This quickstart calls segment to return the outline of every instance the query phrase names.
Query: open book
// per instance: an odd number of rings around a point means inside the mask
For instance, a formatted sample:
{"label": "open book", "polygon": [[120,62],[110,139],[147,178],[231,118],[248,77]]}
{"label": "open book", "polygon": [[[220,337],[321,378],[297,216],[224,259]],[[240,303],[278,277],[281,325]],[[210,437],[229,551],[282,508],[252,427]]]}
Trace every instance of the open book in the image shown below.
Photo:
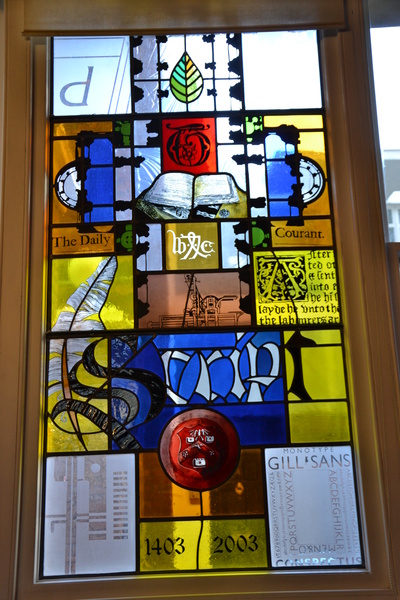
{"label": "open book", "polygon": [[154,210],[159,210],[177,218],[187,218],[191,210],[199,206],[203,206],[213,210],[207,210],[205,216],[214,217],[221,204],[237,204],[240,200],[237,186],[232,175],[225,173],[194,175],[183,172],[169,172],[160,175],[147,190],[143,192],[138,200],[137,207],[147,212],[152,209],[145,210],[148,203],[154,206]]}

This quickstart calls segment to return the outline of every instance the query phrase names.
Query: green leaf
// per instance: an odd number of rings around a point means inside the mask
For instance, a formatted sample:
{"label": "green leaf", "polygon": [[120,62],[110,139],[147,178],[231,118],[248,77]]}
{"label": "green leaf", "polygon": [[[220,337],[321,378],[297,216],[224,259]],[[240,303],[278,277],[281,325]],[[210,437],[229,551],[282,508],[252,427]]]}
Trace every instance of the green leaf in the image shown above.
{"label": "green leaf", "polygon": [[189,103],[195,101],[201,94],[203,90],[203,79],[201,73],[188,54],[184,52],[181,58],[176,65],[171,73],[170,82],[171,90],[176,99],[184,103]]}

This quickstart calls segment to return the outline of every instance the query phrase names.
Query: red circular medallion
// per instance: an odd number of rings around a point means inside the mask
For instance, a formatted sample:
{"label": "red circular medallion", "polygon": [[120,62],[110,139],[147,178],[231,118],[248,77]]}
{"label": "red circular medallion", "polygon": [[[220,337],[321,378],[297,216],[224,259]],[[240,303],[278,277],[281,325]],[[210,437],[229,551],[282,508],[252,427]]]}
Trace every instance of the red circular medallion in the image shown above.
{"label": "red circular medallion", "polygon": [[231,476],[237,465],[240,452],[239,440],[236,430],[230,421],[224,416],[211,410],[201,409],[181,412],[168,423],[161,437],[159,450],[160,460],[167,474],[174,482],[182,487],[193,490],[204,491],[212,489],[223,483]]}

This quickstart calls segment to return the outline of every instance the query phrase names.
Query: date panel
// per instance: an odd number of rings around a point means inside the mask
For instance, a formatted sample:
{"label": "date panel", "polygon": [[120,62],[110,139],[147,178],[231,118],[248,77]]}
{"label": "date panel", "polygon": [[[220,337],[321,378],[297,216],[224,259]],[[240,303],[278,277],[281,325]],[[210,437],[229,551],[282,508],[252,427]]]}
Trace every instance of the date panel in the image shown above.
{"label": "date panel", "polygon": [[186,521],[142,522],[140,528],[140,568],[141,572],[159,571],[232,569],[241,568],[265,568],[267,564],[267,558],[265,524],[264,519],[233,519],[231,520],[205,520],[202,526],[200,520]]}
{"label": "date panel", "polygon": [[263,519],[231,519],[229,520],[210,520],[204,521],[199,553],[199,569],[205,569],[263,568],[267,567],[267,560],[265,523]]}
{"label": "date panel", "polygon": [[142,522],[140,526],[140,569],[142,572],[149,571],[168,571],[195,570],[197,561],[197,551],[198,541],[201,530],[201,524],[199,520],[193,521]]}

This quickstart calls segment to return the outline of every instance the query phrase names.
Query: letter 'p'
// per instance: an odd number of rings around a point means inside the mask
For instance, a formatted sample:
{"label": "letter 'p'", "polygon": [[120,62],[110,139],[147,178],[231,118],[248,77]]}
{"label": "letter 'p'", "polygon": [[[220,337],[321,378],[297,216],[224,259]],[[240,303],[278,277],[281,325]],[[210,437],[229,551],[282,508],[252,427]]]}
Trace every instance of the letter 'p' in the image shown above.
{"label": "letter 'p'", "polygon": [[[60,94],[60,98],[62,103],[67,106],[87,106],[87,101],[91,80],[94,66],[88,66],[88,76],[86,81],[80,82],[72,82],[67,84],[61,89]],[[66,94],[67,90],[73,86],[77,86],[78,85],[85,85],[82,101],[80,102],[72,102],[66,99]]]}

